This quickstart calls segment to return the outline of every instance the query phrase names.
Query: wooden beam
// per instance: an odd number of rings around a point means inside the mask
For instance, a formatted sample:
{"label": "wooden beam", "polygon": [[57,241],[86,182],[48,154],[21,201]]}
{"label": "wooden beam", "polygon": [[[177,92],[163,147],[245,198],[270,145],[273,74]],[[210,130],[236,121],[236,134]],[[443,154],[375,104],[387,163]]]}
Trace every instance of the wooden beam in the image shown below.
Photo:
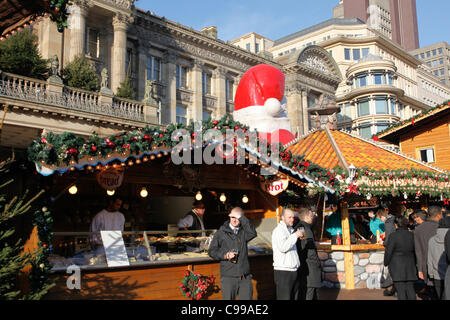
{"label": "wooden beam", "polygon": [[[341,220],[342,228],[343,246],[351,246],[350,232],[349,217],[348,204],[346,200],[341,201]],[[354,278],[354,271],[353,252],[344,252],[345,276],[346,289],[355,289]]]}

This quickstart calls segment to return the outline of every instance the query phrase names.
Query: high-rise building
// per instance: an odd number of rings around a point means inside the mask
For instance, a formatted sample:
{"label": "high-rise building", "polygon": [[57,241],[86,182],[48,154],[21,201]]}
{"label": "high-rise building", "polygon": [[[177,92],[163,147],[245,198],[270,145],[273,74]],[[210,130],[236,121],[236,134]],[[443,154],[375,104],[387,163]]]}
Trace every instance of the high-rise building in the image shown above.
{"label": "high-rise building", "polygon": [[419,48],[418,28],[416,2],[415,0],[340,0],[339,5],[333,8],[333,16],[336,18],[357,18],[368,24],[371,28],[378,31],[402,46],[405,50],[410,51]]}
{"label": "high-rise building", "polygon": [[439,78],[442,83],[450,87],[450,47],[448,43],[444,41],[414,50],[410,52],[413,55],[418,59],[422,61],[427,65],[429,69],[428,71],[432,73]]}

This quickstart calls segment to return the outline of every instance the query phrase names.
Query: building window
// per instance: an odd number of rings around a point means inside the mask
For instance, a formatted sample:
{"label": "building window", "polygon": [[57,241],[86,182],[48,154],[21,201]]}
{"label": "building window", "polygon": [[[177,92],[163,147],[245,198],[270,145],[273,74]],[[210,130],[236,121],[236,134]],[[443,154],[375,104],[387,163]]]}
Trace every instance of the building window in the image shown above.
{"label": "building window", "polygon": [[444,64],[444,59],[442,58],[439,59],[439,64],[442,64],[440,65]]}
{"label": "building window", "polygon": [[360,74],[362,75],[357,75],[355,80],[355,84],[356,88],[367,86],[367,74]]}
{"label": "building window", "polygon": [[345,48],[347,49],[344,50],[345,54],[345,60],[351,60],[350,53],[350,49]]}
{"label": "building window", "polygon": [[435,76],[438,76],[438,70],[436,70],[433,72]]}
{"label": "building window", "polygon": [[250,43],[247,43],[246,46],[246,50],[249,51],[250,51]]}
{"label": "building window", "polygon": [[423,60],[425,58],[425,54],[423,53],[420,54],[420,55]]}
{"label": "building window", "polygon": [[440,75],[444,75],[445,74],[445,70],[444,69],[440,69],[440,71],[439,69]]}
{"label": "building window", "polygon": [[388,113],[387,102],[386,98],[377,98],[379,99],[375,99],[376,114],[386,114]]}
{"label": "building window", "polygon": [[133,58],[132,60],[133,55],[132,50],[131,48],[128,48],[126,52],[126,68],[125,72],[127,76],[130,76],[133,70],[132,71]]}
{"label": "building window", "polygon": [[257,42],[255,45],[255,53],[258,53],[259,51],[259,45]]}
{"label": "building window", "polygon": [[176,67],[176,88],[181,88],[179,87],[186,88],[187,88],[187,74],[188,70],[187,67],[186,67],[178,65]]}
{"label": "building window", "polygon": [[438,48],[438,54],[442,54],[443,52],[443,48]]}
{"label": "building window", "polygon": [[358,113],[358,117],[365,116],[370,114],[370,105],[368,100],[364,101],[359,101],[357,104]]}
{"label": "building window", "polygon": [[432,55],[435,56],[436,54],[436,49],[433,49],[432,51]]}
{"label": "building window", "polygon": [[147,69],[146,67],[147,80],[149,80],[160,81],[161,79],[161,71],[160,73],[161,67],[161,60],[158,58],[152,56],[148,56],[147,59]]}
{"label": "building window", "polygon": [[376,125],[376,133],[380,132],[386,129],[389,125],[389,123],[377,122]]}
{"label": "building window", "polygon": [[392,98],[389,100],[390,104],[391,114],[394,115],[396,115],[395,102]]}
{"label": "building window", "polygon": [[359,129],[359,133],[361,137],[368,139],[372,137],[371,127],[370,123],[362,123]]}
{"label": "building window", "polygon": [[231,80],[227,79],[226,82],[226,101],[232,101],[234,97],[233,96],[233,86],[234,82]]}
{"label": "building window", "polygon": [[98,30],[94,29],[88,28],[87,43],[87,52],[90,56],[95,58],[99,58],[100,53],[99,32]]}
{"label": "building window", "polygon": [[361,59],[360,54],[360,49],[353,49],[353,60],[359,60]]}
{"label": "building window", "polygon": [[362,48],[362,56],[365,57],[369,54],[369,48]]}
{"label": "building window", "polygon": [[211,111],[203,110],[202,114],[202,118],[204,121],[210,119],[211,119],[211,115],[212,113]]}
{"label": "building window", "polygon": [[386,81],[385,74],[381,73],[374,73],[374,83],[375,85],[379,85],[386,84]]}
{"label": "building window", "polygon": [[342,121],[346,121],[351,119],[351,114],[350,103],[340,104],[341,108],[340,112],[338,115],[338,120]]}
{"label": "building window", "polygon": [[211,74],[207,73],[202,73],[202,91],[204,95],[207,94],[209,94],[210,95],[212,91],[211,90],[211,78],[212,78]]}
{"label": "building window", "polygon": [[176,121],[177,123],[186,125],[187,123],[186,111],[186,107],[178,105],[176,107]]}
{"label": "building window", "polygon": [[388,83],[389,85],[393,85],[393,74],[392,73],[388,73]]}
{"label": "building window", "polygon": [[428,147],[430,148],[424,148],[418,149],[418,155],[420,160],[424,162],[430,163],[435,162],[434,152],[434,148],[432,147]]}
{"label": "building window", "polygon": [[427,50],[426,55],[427,58],[431,56],[430,51],[428,51]]}

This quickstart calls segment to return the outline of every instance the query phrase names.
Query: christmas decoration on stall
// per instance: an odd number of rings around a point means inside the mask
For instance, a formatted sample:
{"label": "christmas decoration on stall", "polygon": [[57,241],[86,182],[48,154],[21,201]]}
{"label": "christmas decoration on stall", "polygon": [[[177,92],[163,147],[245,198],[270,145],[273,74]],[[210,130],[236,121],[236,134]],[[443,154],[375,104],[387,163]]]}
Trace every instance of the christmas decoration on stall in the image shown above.
{"label": "christmas decoration on stall", "polygon": [[396,122],[387,128],[379,132],[371,137],[376,141],[378,141],[378,136],[385,134],[387,132],[391,131],[392,129],[400,127],[406,124],[410,124],[415,125],[415,123],[423,117],[447,107],[450,106],[450,100],[447,100],[441,104],[437,105],[434,107],[424,111],[408,119],[401,121]]}
{"label": "christmas decoration on stall", "polygon": [[212,276],[204,276],[198,273],[193,272],[189,270],[185,270],[185,275],[179,287],[184,297],[190,300],[198,300],[205,296],[209,290],[213,288],[215,281],[215,277],[211,275]]}
{"label": "christmas decoration on stall", "polygon": [[30,275],[30,282],[31,294],[46,294],[50,288],[56,284],[49,282],[50,273],[52,266],[48,258],[53,250],[52,244],[53,240],[53,232],[52,230],[53,220],[51,212],[45,205],[39,209],[35,211],[33,225],[37,227],[39,240],[38,245],[38,252],[36,256],[32,261],[32,269]]}
{"label": "christmas decoration on stall", "polygon": [[[16,288],[16,282],[24,267],[28,266],[39,257],[40,251],[28,253],[23,252],[24,248],[22,240],[11,240],[16,231],[14,227],[14,219],[27,213],[31,207],[31,203],[37,199],[45,191],[41,191],[27,202],[28,195],[28,191],[22,196],[14,196],[11,200],[7,200],[5,194],[0,194],[0,208],[1,212],[0,219],[0,264],[1,268],[0,277],[0,300],[7,300],[18,299],[21,295],[21,299],[39,299],[47,292],[45,288],[37,286],[29,294],[22,296],[22,292]],[[15,180],[9,179],[5,176],[9,170],[10,165],[14,160],[14,155],[10,158],[0,163],[0,173],[2,181],[0,188],[10,186]]]}

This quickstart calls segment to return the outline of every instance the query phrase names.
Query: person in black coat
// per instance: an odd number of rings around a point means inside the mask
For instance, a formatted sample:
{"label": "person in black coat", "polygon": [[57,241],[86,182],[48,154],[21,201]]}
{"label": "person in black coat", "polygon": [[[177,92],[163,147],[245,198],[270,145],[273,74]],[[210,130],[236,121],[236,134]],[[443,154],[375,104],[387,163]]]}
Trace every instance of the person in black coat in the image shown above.
{"label": "person in black coat", "polygon": [[239,207],[234,207],[229,214],[229,220],[224,223],[214,235],[208,251],[209,256],[215,260],[220,261],[221,290],[223,300],[235,300],[236,296],[239,296],[239,300],[251,300],[253,295],[252,278],[248,256],[248,242],[257,236],[255,228],[245,216],[243,210]]}
{"label": "person in black coat", "polygon": [[414,234],[408,230],[409,219],[401,216],[396,218],[397,230],[391,235],[386,247],[384,259],[384,265],[389,267],[390,274],[394,283],[394,285],[399,300],[416,300],[416,295],[414,287],[414,283],[417,279],[417,273],[415,257],[414,242]]}
{"label": "person in black coat", "polygon": [[308,208],[301,208],[299,211],[299,222],[294,226],[294,230],[296,230],[302,226],[305,230],[306,237],[302,239],[300,237],[297,241],[297,249],[300,261],[300,267],[298,270],[299,292],[297,300],[317,300],[317,288],[322,287],[322,277],[321,264],[318,256],[313,233],[311,227],[315,217],[315,214]]}

